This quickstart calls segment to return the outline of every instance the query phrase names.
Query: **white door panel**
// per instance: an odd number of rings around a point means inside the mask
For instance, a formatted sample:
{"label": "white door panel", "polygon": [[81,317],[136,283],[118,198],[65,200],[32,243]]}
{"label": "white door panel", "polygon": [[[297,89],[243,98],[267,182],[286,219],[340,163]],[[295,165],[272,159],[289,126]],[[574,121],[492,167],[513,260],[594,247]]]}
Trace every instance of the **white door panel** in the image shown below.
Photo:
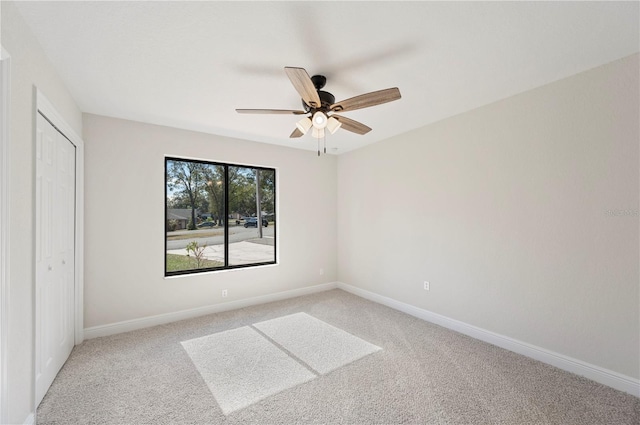
{"label": "white door panel", "polygon": [[36,141],[36,396],[38,405],[69,355],[74,345],[74,324],[75,214],[75,147],[43,117],[38,113]]}

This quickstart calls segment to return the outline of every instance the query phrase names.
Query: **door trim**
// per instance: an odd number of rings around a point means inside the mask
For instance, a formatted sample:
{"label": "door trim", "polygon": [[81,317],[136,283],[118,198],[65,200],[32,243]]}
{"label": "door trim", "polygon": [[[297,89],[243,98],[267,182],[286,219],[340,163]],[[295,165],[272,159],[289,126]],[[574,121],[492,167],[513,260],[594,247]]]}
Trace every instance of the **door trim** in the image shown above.
{"label": "door trim", "polygon": [[10,57],[4,48],[0,48],[0,423],[8,423],[7,384],[7,358],[9,290],[9,233],[10,229],[9,222],[10,217],[9,194],[9,169],[10,163],[9,159],[10,115]]}

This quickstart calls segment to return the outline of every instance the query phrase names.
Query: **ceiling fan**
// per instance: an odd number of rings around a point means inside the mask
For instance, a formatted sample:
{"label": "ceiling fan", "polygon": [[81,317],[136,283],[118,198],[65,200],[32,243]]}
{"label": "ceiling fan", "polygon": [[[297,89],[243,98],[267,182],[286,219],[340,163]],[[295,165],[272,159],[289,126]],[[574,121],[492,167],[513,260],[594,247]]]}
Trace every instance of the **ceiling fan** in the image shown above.
{"label": "ceiling fan", "polygon": [[296,123],[296,128],[289,137],[296,138],[306,134],[311,128],[313,137],[319,139],[324,138],[327,129],[332,135],[340,128],[362,135],[370,132],[371,128],[357,121],[336,114],[335,112],[345,112],[369,107],[401,99],[401,94],[397,87],[372,92],[350,98],[336,103],[335,98],[331,93],[321,90],[326,85],[326,77],[321,75],[310,77],[305,69],[294,67],[284,67],[285,71],[294,87],[302,98],[303,110],[262,109],[236,109],[237,113],[258,114],[283,114],[306,115]]}

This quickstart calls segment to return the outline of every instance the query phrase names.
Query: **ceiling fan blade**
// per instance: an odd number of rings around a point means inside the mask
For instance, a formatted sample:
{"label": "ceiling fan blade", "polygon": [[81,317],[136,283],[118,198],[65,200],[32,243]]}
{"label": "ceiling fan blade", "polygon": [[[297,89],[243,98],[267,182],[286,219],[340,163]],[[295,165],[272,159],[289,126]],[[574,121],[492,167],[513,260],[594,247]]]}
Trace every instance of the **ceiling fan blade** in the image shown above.
{"label": "ceiling fan blade", "polygon": [[358,134],[363,135],[371,131],[371,128],[357,121],[341,116],[333,114],[332,117],[338,120],[341,124],[341,128]]}
{"label": "ceiling fan blade", "polygon": [[290,138],[297,138],[302,136],[304,134],[297,128],[291,133]]}
{"label": "ceiling fan blade", "polygon": [[302,115],[308,113],[301,110],[291,110],[269,109],[236,109],[237,112],[243,114],[285,114]]}
{"label": "ceiling fan blade", "polygon": [[348,111],[365,108],[401,99],[401,95],[399,90],[397,87],[377,91],[353,97],[331,105],[330,110],[339,112],[342,111]]}
{"label": "ceiling fan blade", "polygon": [[305,69],[293,67],[285,67],[285,71],[287,74],[294,87],[307,105],[313,108],[318,108],[322,105],[317,91],[311,79]]}

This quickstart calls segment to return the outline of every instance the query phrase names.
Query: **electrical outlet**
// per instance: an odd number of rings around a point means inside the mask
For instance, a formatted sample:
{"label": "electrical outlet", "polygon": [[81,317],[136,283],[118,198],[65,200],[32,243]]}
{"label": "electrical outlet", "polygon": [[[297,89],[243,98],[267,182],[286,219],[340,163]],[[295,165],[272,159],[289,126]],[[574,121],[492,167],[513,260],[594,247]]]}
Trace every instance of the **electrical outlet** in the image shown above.
{"label": "electrical outlet", "polygon": [[324,275],[324,269],[322,268],[320,268],[319,273],[321,276]]}
{"label": "electrical outlet", "polygon": [[430,282],[428,281],[424,281],[424,290],[429,291],[430,289]]}
{"label": "electrical outlet", "polygon": [[226,298],[228,294],[228,290],[226,289],[225,289],[223,290],[222,291],[222,295],[223,299],[225,296]]}

